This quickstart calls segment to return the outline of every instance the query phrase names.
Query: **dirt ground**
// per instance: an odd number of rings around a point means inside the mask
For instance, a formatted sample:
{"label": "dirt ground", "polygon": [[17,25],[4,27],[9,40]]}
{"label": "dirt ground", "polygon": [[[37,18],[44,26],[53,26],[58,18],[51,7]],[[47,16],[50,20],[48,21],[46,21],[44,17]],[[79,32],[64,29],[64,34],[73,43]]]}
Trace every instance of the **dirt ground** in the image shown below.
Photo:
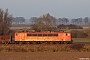
{"label": "dirt ground", "polygon": [[5,52],[1,53],[0,54],[0,60],[90,60],[90,52],[52,52],[54,53],[50,52],[44,52],[46,53],[42,52],[28,52],[30,53],[26,52],[28,53],[14,52],[5,53],[7,52],[3,53]]}

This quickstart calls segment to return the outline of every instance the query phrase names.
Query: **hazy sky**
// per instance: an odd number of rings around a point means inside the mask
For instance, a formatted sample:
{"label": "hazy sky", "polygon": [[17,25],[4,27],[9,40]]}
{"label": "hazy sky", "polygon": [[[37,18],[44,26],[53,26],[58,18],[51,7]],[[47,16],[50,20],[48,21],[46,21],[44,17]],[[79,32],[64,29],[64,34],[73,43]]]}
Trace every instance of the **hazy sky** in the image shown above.
{"label": "hazy sky", "polygon": [[19,16],[24,17],[27,19],[29,19],[31,17],[36,17],[34,16],[38,17],[44,14],[49,13],[53,16],[58,18],[61,17],[61,18],[64,17],[71,18],[86,17],[90,17],[90,0],[0,0],[0,8],[4,9],[8,8],[9,9],[9,13],[13,14],[14,17],[19,17],[17,16],[21,17]]}

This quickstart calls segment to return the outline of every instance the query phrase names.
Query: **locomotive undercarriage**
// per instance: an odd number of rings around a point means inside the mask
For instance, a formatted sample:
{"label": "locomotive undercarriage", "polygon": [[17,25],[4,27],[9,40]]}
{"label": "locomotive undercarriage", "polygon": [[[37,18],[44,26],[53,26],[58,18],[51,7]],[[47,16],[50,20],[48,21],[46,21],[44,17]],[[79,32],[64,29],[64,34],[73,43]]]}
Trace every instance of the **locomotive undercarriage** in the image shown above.
{"label": "locomotive undercarriage", "polygon": [[14,41],[13,44],[71,44],[73,42],[71,41]]}

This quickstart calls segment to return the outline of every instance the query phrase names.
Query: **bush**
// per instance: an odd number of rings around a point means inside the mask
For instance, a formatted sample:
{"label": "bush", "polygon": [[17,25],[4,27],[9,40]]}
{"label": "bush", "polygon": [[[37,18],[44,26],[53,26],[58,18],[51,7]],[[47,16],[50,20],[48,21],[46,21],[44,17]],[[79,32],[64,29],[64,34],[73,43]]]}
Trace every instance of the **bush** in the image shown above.
{"label": "bush", "polygon": [[90,37],[90,27],[87,31],[88,37],[89,39]]}
{"label": "bush", "polygon": [[71,29],[84,29],[80,26],[71,24],[69,25],[68,25],[61,24],[57,26],[58,28],[63,29],[68,29],[66,28]]}
{"label": "bush", "polygon": [[86,38],[88,36],[87,33],[83,32],[84,31],[73,30],[71,31],[72,35],[72,38]]}

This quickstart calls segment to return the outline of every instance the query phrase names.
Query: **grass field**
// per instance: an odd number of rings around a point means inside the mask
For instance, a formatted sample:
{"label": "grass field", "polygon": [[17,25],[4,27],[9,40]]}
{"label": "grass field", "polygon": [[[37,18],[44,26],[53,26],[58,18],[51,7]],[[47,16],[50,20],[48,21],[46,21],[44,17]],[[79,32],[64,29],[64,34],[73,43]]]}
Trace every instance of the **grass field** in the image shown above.
{"label": "grass field", "polygon": [[7,53],[3,52],[5,53],[0,53],[0,60],[90,60],[90,53],[88,52],[53,52],[55,53],[51,52],[53,53],[49,52],[46,53],[42,52],[38,52],[40,53],[36,52],[31,53],[33,52],[22,53],[24,52],[16,52],[18,53],[14,52],[7,52],[9,53],[5,52]]}
{"label": "grass field", "polygon": [[12,25],[12,27],[30,27],[30,24],[19,24],[17,25]]}
{"label": "grass field", "polygon": [[88,38],[72,38],[74,44],[75,43],[86,43],[90,44],[90,39]]}

